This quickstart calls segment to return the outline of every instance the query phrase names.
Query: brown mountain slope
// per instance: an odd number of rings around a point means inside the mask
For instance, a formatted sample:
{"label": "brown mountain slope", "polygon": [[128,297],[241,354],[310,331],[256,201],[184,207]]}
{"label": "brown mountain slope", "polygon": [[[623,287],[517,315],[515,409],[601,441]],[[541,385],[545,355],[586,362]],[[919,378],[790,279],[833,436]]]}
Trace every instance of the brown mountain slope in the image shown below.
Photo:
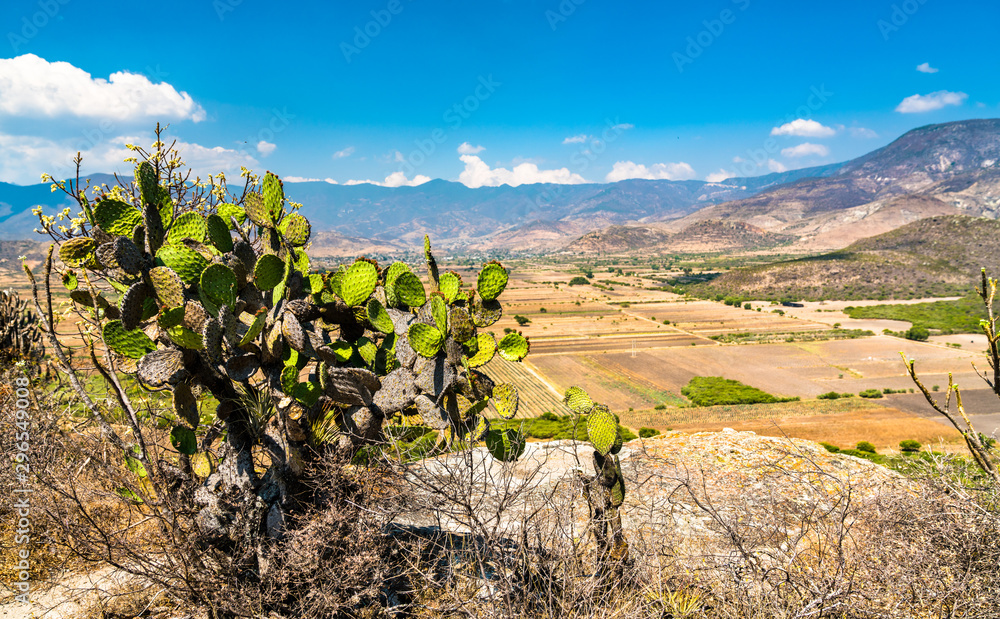
{"label": "brown mountain slope", "polygon": [[769,248],[793,242],[796,237],[771,233],[746,223],[738,221],[708,220],[696,222],[677,233],[671,234],[663,226],[649,225],[613,226],[586,234],[567,246],[568,251],[587,253],[604,253],[621,254],[635,251],[654,252],[659,254],[672,253],[692,253],[730,251],[744,251]]}

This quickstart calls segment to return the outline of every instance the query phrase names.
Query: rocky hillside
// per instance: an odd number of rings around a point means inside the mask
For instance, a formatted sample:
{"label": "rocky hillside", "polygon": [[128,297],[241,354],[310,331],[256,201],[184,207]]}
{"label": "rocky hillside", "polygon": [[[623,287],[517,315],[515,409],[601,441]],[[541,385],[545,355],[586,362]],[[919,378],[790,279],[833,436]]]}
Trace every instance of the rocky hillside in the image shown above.
{"label": "rocky hillside", "polygon": [[599,253],[622,254],[639,251],[661,254],[675,253],[732,252],[767,249],[791,243],[797,237],[771,233],[741,221],[705,220],[695,222],[679,232],[673,233],[661,224],[614,226],[586,234],[566,247],[568,251],[583,253]]}

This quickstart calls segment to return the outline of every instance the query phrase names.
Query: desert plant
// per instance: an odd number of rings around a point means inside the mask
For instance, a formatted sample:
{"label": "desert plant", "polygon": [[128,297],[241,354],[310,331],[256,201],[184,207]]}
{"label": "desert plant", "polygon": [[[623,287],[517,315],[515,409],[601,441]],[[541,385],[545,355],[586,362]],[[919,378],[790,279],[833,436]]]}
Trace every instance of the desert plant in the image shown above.
{"label": "desert plant", "polygon": [[19,360],[31,361],[31,367],[36,367],[44,355],[44,347],[41,340],[42,333],[40,329],[37,315],[29,309],[26,301],[21,300],[14,290],[0,291],[0,365],[7,366]]}
{"label": "desert plant", "polygon": [[[504,418],[515,415],[519,397],[513,385],[497,385],[478,369],[497,355],[518,362],[528,353],[528,340],[514,332],[498,340],[480,329],[494,324],[503,314],[498,298],[506,286],[509,274],[499,262],[485,263],[473,287],[465,288],[457,272],[440,273],[426,237],[424,247],[429,287],[402,261],[384,268],[364,257],[329,274],[315,272],[305,251],[311,232],[310,223],[285,196],[282,182],[270,172],[260,179],[247,172],[244,187],[231,193],[223,177],[191,182],[177,153],[162,141],[160,127],[152,152],[135,147],[136,180],[98,188],[93,202],[79,180],[51,182],[77,202],[80,210],[68,228],[39,212],[41,227],[54,241],[39,276],[26,268],[42,327],[59,365],[109,445],[139,478],[118,493],[126,500],[193,517],[191,541],[233,558],[240,547],[252,549],[251,557],[231,569],[257,579],[269,564],[269,541],[283,537],[301,512],[311,465],[326,457],[347,463],[365,447],[383,441],[382,426],[392,418],[420,421],[441,434],[441,448],[463,447],[484,439],[495,458],[516,459],[525,442],[514,430],[492,431],[482,412],[491,401]],[[57,270],[84,325],[85,349],[126,417],[128,432],[116,427],[87,392],[53,327],[51,282]],[[172,393],[171,461],[157,457],[151,429],[123,386],[119,375],[131,376],[143,389]],[[198,413],[198,392],[210,394],[218,404],[206,423]]]}
{"label": "desert plant", "polygon": [[921,442],[911,439],[907,439],[899,442],[900,451],[904,453],[916,453],[920,451],[921,447]]}
{"label": "desert plant", "polygon": [[660,431],[653,428],[643,427],[639,429],[639,434],[638,434],[640,438],[650,438],[659,435]]}
{"label": "desert plant", "polygon": [[861,391],[858,395],[863,398],[871,399],[875,399],[884,398],[883,394],[880,390],[872,388],[874,389],[868,389]]}
{"label": "desert plant", "polygon": [[876,454],[876,449],[873,444],[867,441],[861,441],[856,444],[855,448],[859,451],[872,454]]}

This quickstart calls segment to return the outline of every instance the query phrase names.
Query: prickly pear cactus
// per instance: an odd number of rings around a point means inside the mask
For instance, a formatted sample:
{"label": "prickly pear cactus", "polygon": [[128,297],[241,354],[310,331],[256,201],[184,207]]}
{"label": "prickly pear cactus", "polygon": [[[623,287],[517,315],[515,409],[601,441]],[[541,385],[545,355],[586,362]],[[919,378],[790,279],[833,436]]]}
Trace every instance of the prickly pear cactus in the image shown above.
{"label": "prickly pear cactus", "polygon": [[37,317],[33,311],[29,310],[26,301],[22,301],[14,290],[0,291],[0,364],[8,367],[16,361],[24,360],[29,361],[36,366],[42,360],[44,353]]}

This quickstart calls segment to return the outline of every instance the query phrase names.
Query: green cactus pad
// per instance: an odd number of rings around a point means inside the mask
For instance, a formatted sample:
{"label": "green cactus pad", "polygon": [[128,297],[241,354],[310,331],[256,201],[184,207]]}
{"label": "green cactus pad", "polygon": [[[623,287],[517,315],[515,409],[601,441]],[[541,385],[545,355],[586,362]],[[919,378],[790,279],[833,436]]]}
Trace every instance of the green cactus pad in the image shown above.
{"label": "green cactus pad", "polygon": [[501,356],[506,360],[516,362],[520,361],[529,353],[529,342],[525,337],[515,331],[504,336],[500,341],[498,345],[498,349]]}
{"label": "green cactus pad", "polygon": [[73,270],[68,270],[62,274],[62,280],[64,287],[68,290],[72,291],[77,289],[78,285],[78,279],[75,274]]}
{"label": "green cactus pad", "polygon": [[490,421],[485,417],[477,414],[475,427],[471,429],[463,438],[463,442],[470,444],[484,440],[484,439],[490,431]]}
{"label": "green cactus pad", "polygon": [[223,220],[229,229],[235,229],[232,224],[241,224],[245,222],[247,218],[247,213],[242,207],[229,203],[218,204],[217,213]]}
{"label": "green cactus pad", "polygon": [[486,301],[496,300],[499,295],[503,292],[508,282],[508,275],[505,269],[499,262],[494,261],[485,265],[479,274],[477,282],[477,288],[480,298]]}
{"label": "green cactus pad", "polygon": [[223,264],[216,263],[208,266],[202,271],[200,279],[200,290],[216,305],[225,305],[231,307],[235,304],[237,292],[237,279],[233,271]]}
{"label": "green cactus pad", "polygon": [[203,216],[199,212],[190,211],[182,214],[175,219],[168,232],[167,241],[172,244],[178,244],[185,239],[191,239],[199,243],[204,243],[207,235],[207,225]]}
{"label": "green cactus pad", "polygon": [[322,392],[318,384],[307,382],[300,382],[295,386],[291,395],[299,402],[307,406],[314,406],[322,394]]}
{"label": "green cactus pad", "polygon": [[277,221],[283,209],[284,198],[283,187],[281,182],[275,174],[267,172],[262,182],[262,186],[261,191],[264,204],[268,210],[271,221]]}
{"label": "green cactus pad", "polygon": [[355,343],[355,347],[359,355],[364,361],[366,365],[371,366],[374,362],[378,353],[378,348],[374,342],[365,337],[360,337]]}
{"label": "green cactus pad", "polygon": [[218,364],[222,362],[222,345],[223,331],[221,326],[215,318],[209,318],[205,322],[202,328],[201,335],[205,353],[212,362]]}
{"label": "green cactus pad", "polygon": [[453,338],[458,342],[465,342],[475,336],[476,328],[466,307],[452,307],[448,314],[450,331]]}
{"label": "green cactus pad", "polygon": [[138,246],[130,240],[124,237],[117,237],[113,243],[114,251],[114,260],[119,268],[131,275],[136,275],[141,272],[143,259],[142,253]]}
{"label": "green cactus pad", "polygon": [[223,218],[216,214],[212,214],[206,220],[207,236],[211,243],[222,253],[228,253],[233,251],[234,246],[229,226]]}
{"label": "green cactus pad", "polygon": [[467,360],[470,367],[479,367],[484,365],[490,361],[495,356],[497,349],[497,344],[493,335],[487,332],[478,334],[476,339],[477,343],[477,352]]}
{"label": "green cactus pad", "polygon": [[204,344],[201,334],[183,325],[177,325],[166,329],[169,338],[175,343],[184,348],[194,350],[200,350],[204,348]]}
{"label": "green cactus pad", "polygon": [[184,302],[183,290],[184,288],[184,283],[178,275],[171,269],[165,266],[153,267],[149,272],[149,279],[153,287],[155,294],[163,305],[169,308],[174,308],[181,307]]}
{"label": "green cactus pad", "polygon": [[491,399],[498,414],[504,419],[512,419],[517,413],[519,401],[519,395],[515,386],[508,383],[503,383],[495,386],[492,393]]}
{"label": "green cactus pad", "polygon": [[135,359],[140,359],[147,353],[155,350],[155,345],[145,333],[138,329],[132,330],[125,329],[120,320],[112,320],[105,324],[102,331],[102,339],[112,350],[123,356]]}
{"label": "green cactus pad", "polygon": [[136,226],[143,222],[141,212],[131,205],[121,201],[112,199],[105,199],[98,202],[94,208],[94,217],[98,226],[110,235],[131,237]]}
{"label": "green cactus pad", "polygon": [[518,432],[511,429],[499,430],[489,430],[485,437],[485,441],[487,449],[494,458],[503,462],[511,462],[516,460],[523,454],[526,442],[523,436]]}
{"label": "green cactus pad", "polygon": [[192,470],[198,478],[204,479],[210,476],[213,470],[212,461],[208,454],[204,453],[197,453],[191,456],[191,464]]}
{"label": "green cactus pad", "polygon": [[443,297],[437,294],[433,294],[429,300],[430,304],[431,314],[439,331],[443,334],[448,333],[447,319],[448,313],[447,305]]}
{"label": "green cactus pad", "polygon": [[143,316],[144,305],[149,291],[145,283],[139,282],[132,285],[121,297],[119,306],[121,323],[126,331],[130,331],[137,328],[142,320]]}
{"label": "green cactus pad", "polygon": [[489,327],[496,323],[502,316],[502,306],[497,300],[487,301],[483,301],[476,299],[472,306],[472,318],[475,325],[479,327]]}
{"label": "green cactus pad", "polygon": [[417,276],[411,272],[407,271],[399,274],[395,279],[393,285],[395,295],[399,305],[403,305],[413,308],[422,307],[427,299],[425,290],[423,284]]}
{"label": "green cactus pad", "polygon": [[265,205],[263,197],[257,193],[248,193],[244,200],[244,207],[246,215],[253,224],[267,228],[274,228],[274,223],[269,210]]}
{"label": "green cactus pad", "polygon": [[596,405],[587,419],[587,428],[588,436],[596,451],[603,456],[607,456],[614,445],[618,431],[618,424],[613,414],[604,405]]}
{"label": "green cactus pad", "polygon": [[264,254],[258,259],[254,268],[254,282],[257,288],[261,290],[268,290],[272,289],[284,279],[285,269],[285,263],[275,255],[271,254]]}
{"label": "green cactus pad", "polygon": [[421,323],[415,323],[410,326],[408,332],[408,337],[410,344],[414,351],[424,357],[430,358],[435,356],[440,350],[443,344],[444,339],[441,332],[435,327]]}
{"label": "green cactus pad", "polygon": [[197,452],[197,440],[193,431],[187,427],[181,426],[175,426],[171,432],[170,439],[172,446],[178,451],[183,454],[192,455]]}
{"label": "green cactus pad", "polygon": [[168,329],[182,323],[185,313],[185,309],[184,305],[179,307],[163,309],[159,314],[157,322],[162,329]]}
{"label": "green cactus pad", "polygon": [[357,260],[345,273],[340,283],[340,295],[346,304],[353,307],[361,305],[372,293],[377,285],[378,277],[377,268],[369,262],[362,260]]}
{"label": "green cactus pad", "polygon": [[295,247],[299,247],[303,246],[308,242],[311,232],[311,226],[309,222],[305,217],[298,213],[289,213],[282,221],[278,229],[285,238],[288,243]]}
{"label": "green cactus pad", "polygon": [[136,177],[139,182],[140,193],[144,203],[153,203],[157,201],[158,178],[155,169],[148,161],[144,161],[137,166]]}
{"label": "green cactus pad", "polygon": [[94,253],[96,249],[96,242],[90,238],[80,237],[67,240],[62,243],[59,249],[59,257],[62,262],[68,266],[73,267],[83,267],[94,260]]}
{"label": "green cactus pad", "polygon": [[367,315],[369,323],[376,329],[381,332],[386,334],[390,334],[394,332],[394,326],[390,316],[380,302],[376,298],[371,298],[367,305]]}
{"label": "green cactus pad", "polygon": [[294,254],[293,267],[304,276],[308,276],[310,269],[310,260],[306,252],[300,249],[296,249]]}
{"label": "green cactus pad", "polygon": [[609,453],[613,455],[617,454],[621,451],[624,441],[620,429],[616,429],[615,441],[610,449]]}
{"label": "green cactus pad", "polygon": [[197,404],[197,400],[188,384],[184,382],[179,382],[173,389],[172,400],[174,412],[177,417],[184,420],[193,428],[197,428],[200,420]]}
{"label": "green cactus pad", "polygon": [[430,240],[428,235],[425,235],[424,242],[424,249],[426,264],[427,264],[429,277],[432,290],[439,290],[439,280],[438,267],[435,259],[432,253]]}
{"label": "green cactus pad", "polygon": [[298,378],[299,374],[299,370],[293,365],[287,365],[282,368],[280,379],[280,383],[284,392],[291,395],[295,387],[299,382]]}
{"label": "green cactus pad", "polygon": [[257,312],[247,331],[240,340],[238,346],[245,346],[251,342],[260,334],[264,327],[266,322],[266,316],[267,312],[266,308],[260,308]]}
{"label": "green cactus pad", "polygon": [[612,508],[620,508],[624,502],[626,493],[625,489],[624,480],[619,459],[616,455],[614,459],[616,474],[615,482],[611,489],[611,502]]}
{"label": "green cactus pad", "polygon": [[594,406],[594,403],[586,391],[578,387],[572,386],[566,392],[563,400],[576,414],[588,414]]}
{"label": "green cactus pad", "polygon": [[400,303],[395,293],[395,281],[399,275],[405,272],[410,272],[409,266],[404,263],[396,261],[392,263],[386,271],[385,276],[385,288],[387,305],[391,307],[398,306]]}
{"label": "green cactus pad", "polygon": [[439,281],[439,288],[448,303],[454,302],[460,290],[462,282],[460,275],[452,271],[441,274]]}
{"label": "green cactus pad", "polygon": [[196,284],[199,280],[202,272],[208,265],[207,260],[199,253],[183,245],[165,245],[156,254],[157,260],[174,271],[186,285]]}

